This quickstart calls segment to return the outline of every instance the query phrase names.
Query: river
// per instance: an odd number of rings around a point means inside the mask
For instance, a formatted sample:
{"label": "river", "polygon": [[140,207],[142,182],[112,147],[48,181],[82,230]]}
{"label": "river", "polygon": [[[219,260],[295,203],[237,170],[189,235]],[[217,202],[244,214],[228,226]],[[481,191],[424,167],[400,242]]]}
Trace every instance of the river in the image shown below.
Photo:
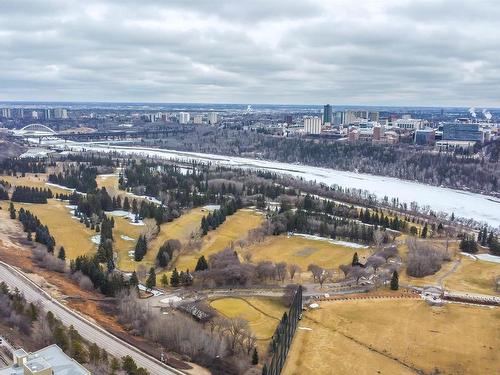
{"label": "river", "polygon": [[115,151],[125,154],[130,154],[180,160],[209,162],[236,167],[254,169],[264,169],[280,173],[284,173],[330,185],[336,184],[345,188],[353,188],[365,190],[374,194],[379,198],[386,196],[390,198],[398,198],[400,203],[404,202],[409,205],[412,201],[417,202],[420,207],[428,206],[435,211],[453,213],[458,217],[472,218],[477,221],[486,223],[496,228],[500,228],[500,199],[494,197],[441,187],[432,186],[416,182],[381,176],[343,171],[326,168],[269,161],[238,157],[150,148],[93,143],[69,143],[65,145],[74,150],[83,149],[107,152]]}

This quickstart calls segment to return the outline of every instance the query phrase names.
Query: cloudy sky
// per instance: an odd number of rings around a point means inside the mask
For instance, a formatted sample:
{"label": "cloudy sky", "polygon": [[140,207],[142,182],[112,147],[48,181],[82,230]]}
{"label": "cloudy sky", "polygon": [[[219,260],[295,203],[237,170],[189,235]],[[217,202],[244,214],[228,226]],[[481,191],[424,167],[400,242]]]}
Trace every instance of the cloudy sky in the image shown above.
{"label": "cloudy sky", "polygon": [[443,105],[500,107],[500,7],[497,0],[330,0],[140,0],[77,0],[0,0],[0,100],[204,102],[231,103],[282,103],[311,104],[315,103],[393,105]]}

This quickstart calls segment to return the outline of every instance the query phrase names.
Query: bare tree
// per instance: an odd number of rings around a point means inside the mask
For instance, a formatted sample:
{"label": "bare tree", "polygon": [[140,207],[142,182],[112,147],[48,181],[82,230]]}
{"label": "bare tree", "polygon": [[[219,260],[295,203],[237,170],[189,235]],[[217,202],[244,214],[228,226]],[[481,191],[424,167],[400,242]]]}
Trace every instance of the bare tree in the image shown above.
{"label": "bare tree", "polygon": [[352,268],[352,265],[350,264],[346,264],[348,265],[340,265],[339,268],[344,274],[344,276],[346,279],[348,275]]}
{"label": "bare tree", "polygon": [[152,240],[158,235],[159,231],[159,227],[157,224],[155,219],[149,218],[145,218],[144,220],[143,218],[144,226],[142,232],[142,234],[146,237],[146,241],[149,243]]}
{"label": "bare tree", "polygon": [[289,264],[288,267],[288,271],[290,275],[291,280],[293,280],[296,273],[300,273],[301,272],[301,268],[296,264]]}
{"label": "bare tree", "polygon": [[332,278],[332,274],[330,271],[323,269],[322,269],[318,276],[318,282],[319,282],[321,287],[323,287],[324,282]]}
{"label": "bare tree", "polygon": [[276,264],[276,275],[278,279],[282,282],[285,280],[287,272],[287,263],[285,262],[280,262]]}
{"label": "bare tree", "polygon": [[419,241],[412,237],[407,238],[408,253],[407,262],[407,267],[406,271],[408,275],[415,277],[424,277],[435,273],[440,269],[443,262],[443,254],[429,243],[428,241]]}
{"label": "bare tree", "polygon": [[380,267],[386,263],[385,259],[383,257],[376,255],[374,255],[369,257],[365,265],[365,267],[372,267],[375,273],[376,274],[379,267]]}
{"label": "bare tree", "polygon": [[310,264],[307,269],[309,271],[312,273],[314,283],[315,282],[317,282],[319,277],[323,270],[322,268],[314,264]]}
{"label": "bare tree", "polygon": [[373,234],[373,241],[375,245],[376,249],[380,249],[382,244],[384,240],[384,232],[379,229],[377,230],[375,230]]}
{"label": "bare tree", "polygon": [[137,275],[138,279],[143,280],[147,275],[147,269],[143,264],[139,264],[137,268]]}

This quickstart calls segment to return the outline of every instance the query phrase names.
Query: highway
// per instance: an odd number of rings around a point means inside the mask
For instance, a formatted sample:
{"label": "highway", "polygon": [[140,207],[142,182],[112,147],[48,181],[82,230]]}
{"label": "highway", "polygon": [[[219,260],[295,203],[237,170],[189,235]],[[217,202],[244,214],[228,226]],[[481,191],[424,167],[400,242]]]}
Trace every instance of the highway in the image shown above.
{"label": "highway", "polygon": [[58,302],[26,277],[23,273],[3,262],[0,262],[0,281],[4,281],[11,289],[17,288],[24,296],[28,302],[36,302],[40,301],[46,311],[50,311],[67,326],[73,325],[78,332],[87,340],[95,343],[102,348],[106,349],[108,353],[118,358],[129,355],[133,358],[137,365],[146,369],[153,375],[168,374],[180,375],[185,373],[165,365],[158,360],[152,357],[106,331],[102,328],[86,319],[82,316]]}

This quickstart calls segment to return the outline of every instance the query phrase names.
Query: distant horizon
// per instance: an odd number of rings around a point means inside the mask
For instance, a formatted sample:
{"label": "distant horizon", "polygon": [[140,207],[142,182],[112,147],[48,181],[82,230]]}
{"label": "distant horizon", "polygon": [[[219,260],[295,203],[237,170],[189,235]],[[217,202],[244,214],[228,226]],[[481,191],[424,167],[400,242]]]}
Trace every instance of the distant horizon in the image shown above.
{"label": "distant horizon", "polygon": [[382,105],[372,104],[348,104],[322,103],[273,103],[229,102],[180,102],[138,101],[106,101],[92,100],[90,101],[80,100],[0,100],[0,105],[49,105],[53,104],[57,105],[66,104],[70,105],[75,104],[120,105],[131,105],[135,106],[146,105],[152,105],[157,106],[166,105],[170,106],[175,105],[198,105],[205,106],[209,105],[220,106],[254,106],[263,107],[267,106],[272,107],[303,107],[308,106],[321,108],[325,105],[329,104],[333,107],[360,108],[396,108],[419,109],[468,109],[472,107],[477,109],[500,110],[500,107],[476,106],[444,105],[409,105],[387,104]]}

